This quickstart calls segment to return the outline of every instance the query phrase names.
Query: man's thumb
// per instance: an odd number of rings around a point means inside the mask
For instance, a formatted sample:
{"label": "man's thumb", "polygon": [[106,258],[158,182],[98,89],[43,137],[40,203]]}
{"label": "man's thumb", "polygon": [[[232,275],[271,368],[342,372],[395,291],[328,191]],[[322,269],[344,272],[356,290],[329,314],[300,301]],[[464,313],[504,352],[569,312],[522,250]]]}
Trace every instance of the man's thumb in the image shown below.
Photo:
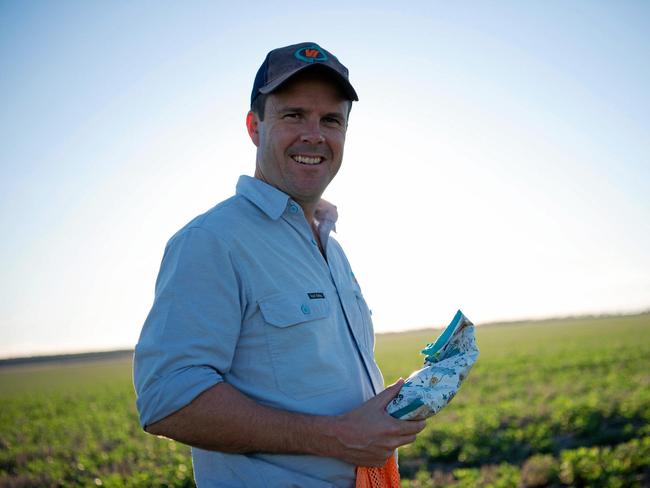
{"label": "man's thumb", "polygon": [[375,397],[381,404],[384,409],[396,395],[397,395],[404,383],[404,379],[400,378],[393,384],[389,386]]}

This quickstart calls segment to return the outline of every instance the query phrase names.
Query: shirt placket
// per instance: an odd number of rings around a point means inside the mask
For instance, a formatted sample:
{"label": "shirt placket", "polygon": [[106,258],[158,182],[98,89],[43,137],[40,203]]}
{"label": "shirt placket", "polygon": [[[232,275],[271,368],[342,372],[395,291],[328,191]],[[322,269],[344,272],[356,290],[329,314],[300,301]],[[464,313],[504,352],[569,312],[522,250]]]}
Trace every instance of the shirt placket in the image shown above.
{"label": "shirt placket", "polygon": [[325,258],[322,254],[316,240],[300,206],[290,199],[287,206],[287,211],[284,213],[283,218],[308,244],[311,252],[314,257],[327,274],[330,274],[329,267]]}
{"label": "shirt placket", "polygon": [[337,296],[347,327],[348,332],[351,337],[365,371],[368,381],[375,395],[379,393],[374,383],[368,359],[362,349],[357,337],[354,333],[340,293],[338,281],[335,276],[330,263],[325,258],[320,250],[310,227],[305,217],[301,207],[296,203],[290,200],[288,203],[287,210],[283,216],[284,220],[304,239],[309,242],[312,252],[319,255],[314,257],[323,267],[335,289]]}

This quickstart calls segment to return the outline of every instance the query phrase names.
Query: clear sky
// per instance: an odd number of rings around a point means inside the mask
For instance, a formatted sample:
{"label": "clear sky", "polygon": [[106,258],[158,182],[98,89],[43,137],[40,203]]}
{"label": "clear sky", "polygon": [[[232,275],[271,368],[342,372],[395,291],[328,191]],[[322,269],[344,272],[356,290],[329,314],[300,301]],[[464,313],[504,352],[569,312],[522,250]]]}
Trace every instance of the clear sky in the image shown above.
{"label": "clear sky", "polygon": [[352,110],[343,168],[324,196],[339,206],[338,240],[342,243],[372,309],[376,332],[445,325],[459,307],[475,322],[588,313],[639,311],[650,307],[650,5],[644,1],[312,2],[114,2],[1,0],[0,15],[0,356],[133,347],[152,301],[155,280],[166,240],[191,218],[233,194],[238,175],[253,173],[255,152],[243,126],[253,78],[268,49],[303,41],[316,41],[347,65],[360,100]]}

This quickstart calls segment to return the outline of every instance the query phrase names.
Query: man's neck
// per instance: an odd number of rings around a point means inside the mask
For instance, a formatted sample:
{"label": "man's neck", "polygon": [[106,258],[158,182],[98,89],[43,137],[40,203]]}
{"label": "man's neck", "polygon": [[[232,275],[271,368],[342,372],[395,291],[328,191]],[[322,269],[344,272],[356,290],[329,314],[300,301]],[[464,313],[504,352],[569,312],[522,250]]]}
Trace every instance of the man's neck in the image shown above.
{"label": "man's neck", "polygon": [[297,203],[301,206],[306,219],[309,224],[313,227],[316,225],[315,216],[316,203],[312,203],[306,204],[308,203],[298,201]]}

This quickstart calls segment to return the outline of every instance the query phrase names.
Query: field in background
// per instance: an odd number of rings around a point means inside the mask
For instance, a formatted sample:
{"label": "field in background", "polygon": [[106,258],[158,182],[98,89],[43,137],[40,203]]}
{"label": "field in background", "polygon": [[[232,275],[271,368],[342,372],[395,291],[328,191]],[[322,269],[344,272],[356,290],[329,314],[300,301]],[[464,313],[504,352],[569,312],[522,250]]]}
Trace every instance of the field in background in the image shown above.
{"label": "field in background", "polygon": [[[404,486],[419,487],[448,486],[464,487],[571,486],[650,486],[650,314],[636,316],[558,320],[479,327],[477,331],[481,357],[453,403],[429,421],[426,429],[415,443],[400,450],[400,466]],[[193,486],[189,448],[174,442],[145,435],[138,426],[128,357],[113,360],[6,366],[0,368],[0,487],[93,486]],[[377,357],[388,384],[420,367],[422,359],[417,351],[436,338],[437,330],[380,335],[377,339]]]}
{"label": "field in background", "polygon": [[[650,486],[650,314],[624,317],[543,321],[478,328],[478,340],[481,356],[459,393],[448,407],[428,421],[427,427],[414,444],[399,451],[402,477],[414,481],[403,484],[416,487],[447,486],[471,487],[478,486],[512,487],[523,486],[598,486],[617,487]],[[415,332],[393,336],[379,336],[377,348],[378,359],[384,370],[387,384],[402,375],[402,364],[418,367],[421,360],[410,352],[428,340],[427,334]]]}

